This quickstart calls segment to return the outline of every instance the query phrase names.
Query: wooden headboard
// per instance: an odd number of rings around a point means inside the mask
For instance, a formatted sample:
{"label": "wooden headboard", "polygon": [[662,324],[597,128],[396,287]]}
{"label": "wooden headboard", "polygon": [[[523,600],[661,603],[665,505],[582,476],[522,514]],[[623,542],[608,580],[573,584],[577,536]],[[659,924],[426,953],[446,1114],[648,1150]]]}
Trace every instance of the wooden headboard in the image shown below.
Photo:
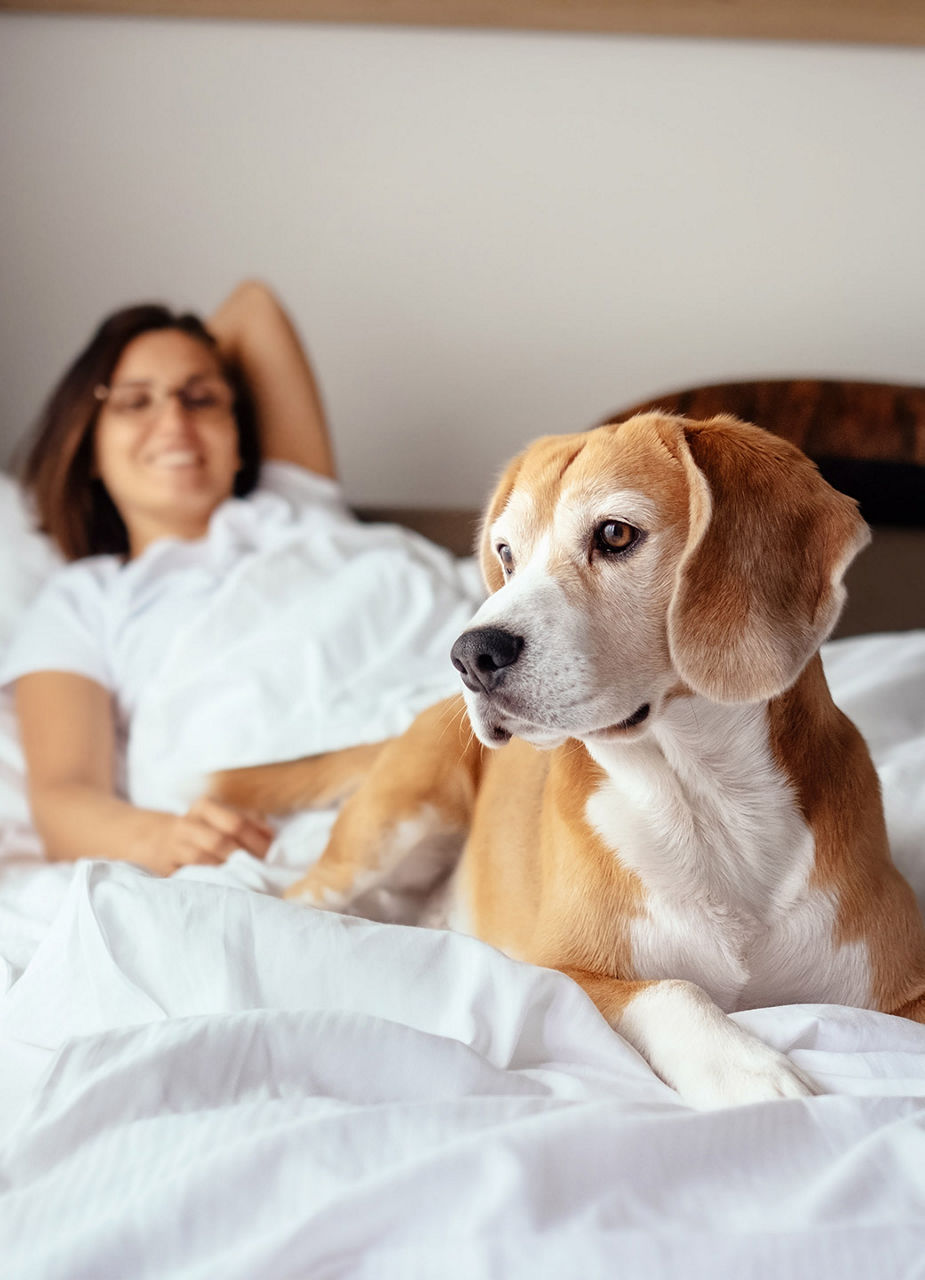
{"label": "wooden headboard", "polygon": [[925,526],[925,387],[841,380],[779,379],[715,384],[664,394],[610,415],[605,421],[620,421],[636,413],[658,408],[700,420],[725,412],[761,426],[793,442],[813,459],[830,484],[857,499],[869,524],[896,527]]}

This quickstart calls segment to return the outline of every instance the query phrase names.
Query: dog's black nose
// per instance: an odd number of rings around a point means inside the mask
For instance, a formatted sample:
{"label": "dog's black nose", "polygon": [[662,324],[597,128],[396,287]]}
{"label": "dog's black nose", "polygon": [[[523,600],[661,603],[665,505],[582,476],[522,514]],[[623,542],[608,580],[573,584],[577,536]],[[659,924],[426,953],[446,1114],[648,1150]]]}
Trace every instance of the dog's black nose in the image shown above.
{"label": "dog's black nose", "polygon": [[503,670],[516,662],[523,648],[523,638],[500,628],[487,626],[473,629],[462,634],[452,646],[451,659],[467,688],[474,692],[490,692],[499,683]]}

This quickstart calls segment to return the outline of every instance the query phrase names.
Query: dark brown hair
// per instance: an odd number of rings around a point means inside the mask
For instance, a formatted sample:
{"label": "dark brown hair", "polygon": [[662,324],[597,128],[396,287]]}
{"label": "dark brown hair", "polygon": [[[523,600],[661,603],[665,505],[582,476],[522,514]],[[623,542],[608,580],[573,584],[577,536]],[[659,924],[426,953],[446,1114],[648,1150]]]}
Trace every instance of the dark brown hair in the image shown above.
{"label": "dark brown hair", "polygon": [[235,477],[233,493],[242,497],[255,487],[261,466],[256,416],[248,390],[234,368],[221,359],[215,340],[198,317],[190,313],[178,314],[159,304],[142,304],[117,311],[105,319],[52,392],[27,443],[28,451],[21,469],[22,485],[33,495],[40,529],[52,537],[68,561],[100,553],[127,554],[129,549],[127,530],[101,479],[94,475],[94,432],[101,405],[95,393],[98,386],[108,384],[126,346],[137,337],[151,331],[176,329],[203,343],[216,357],[235,394],[234,409],[242,465]]}

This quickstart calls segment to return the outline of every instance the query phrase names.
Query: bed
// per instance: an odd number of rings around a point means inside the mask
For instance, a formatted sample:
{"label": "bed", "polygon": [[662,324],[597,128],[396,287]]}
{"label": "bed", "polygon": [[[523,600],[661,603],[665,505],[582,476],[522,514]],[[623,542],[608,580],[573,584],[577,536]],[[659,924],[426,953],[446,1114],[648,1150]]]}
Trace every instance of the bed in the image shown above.
{"label": "bed", "polygon": [[[123,863],[48,864],[29,822],[13,714],[5,702],[0,710],[0,1249],[4,1276],[58,1278],[446,1277],[857,1277],[922,1275],[925,1253],[925,1027],[869,1011],[818,1005],[753,1010],[735,1017],[811,1073],[827,1092],[813,1099],[699,1114],[682,1105],[564,975],[516,962],[470,937],[307,910],[279,896],[321,850],[332,814],[302,815],[283,826],[266,865],[238,852],[221,868],[188,869],[164,881]],[[128,770],[134,798],[164,807],[183,805],[209,769],[342,745],[398,731],[418,709],[457,687],[446,651],[480,597],[473,564],[396,525],[346,523],[338,546],[282,539],[270,562],[244,566],[207,616],[191,620],[140,710]],[[880,772],[895,858],[925,905],[925,631],[858,614],[857,632],[827,644],[823,657],[836,699],[865,732]],[[0,476],[0,646],[55,562],[9,479]],[[888,594],[921,609],[922,583],[902,574]],[[910,517],[903,529],[921,571],[925,534]],[[350,605],[358,590],[367,604],[359,626]],[[251,620],[272,608],[272,634]]]}

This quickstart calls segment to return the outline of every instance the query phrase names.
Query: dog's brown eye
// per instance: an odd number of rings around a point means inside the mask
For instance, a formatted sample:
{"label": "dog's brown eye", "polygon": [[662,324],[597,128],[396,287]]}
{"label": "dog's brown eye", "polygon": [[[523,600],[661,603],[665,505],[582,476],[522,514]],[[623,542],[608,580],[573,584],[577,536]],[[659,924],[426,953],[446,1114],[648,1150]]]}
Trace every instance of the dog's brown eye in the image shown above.
{"label": "dog's brown eye", "polygon": [[497,546],[496,550],[502,565],[505,575],[510,576],[514,570],[514,561],[512,552],[508,544],[501,543]]}
{"label": "dog's brown eye", "polygon": [[596,531],[595,542],[599,549],[607,553],[617,553],[626,551],[634,545],[640,538],[640,531],[633,526],[623,521],[609,520],[600,525]]}

